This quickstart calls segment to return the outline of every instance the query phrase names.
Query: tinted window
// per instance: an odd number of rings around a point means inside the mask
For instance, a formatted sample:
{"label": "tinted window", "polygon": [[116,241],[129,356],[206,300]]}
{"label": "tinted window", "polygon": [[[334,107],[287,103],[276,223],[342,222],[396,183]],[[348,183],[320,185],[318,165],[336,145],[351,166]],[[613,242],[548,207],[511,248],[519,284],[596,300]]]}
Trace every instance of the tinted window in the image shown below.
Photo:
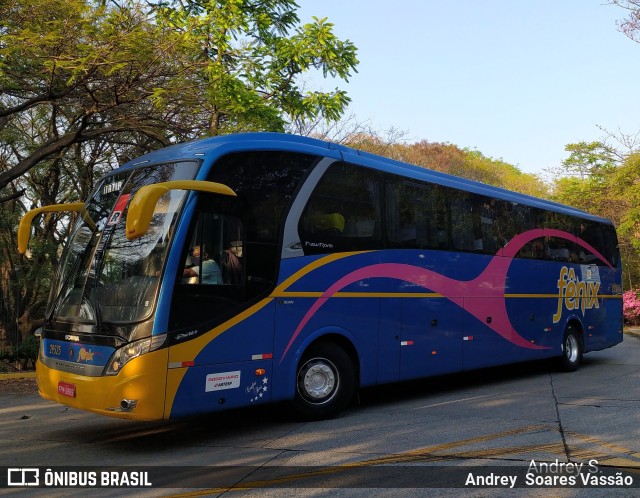
{"label": "tinted window", "polygon": [[207,180],[222,183],[232,188],[238,197],[224,197],[200,194],[191,226],[189,239],[182,249],[184,265],[176,276],[176,283],[170,321],[172,328],[192,326],[199,323],[210,323],[224,318],[265,293],[275,285],[280,260],[278,247],[283,219],[301,180],[316,161],[317,156],[279,151],[257,151],[230,154],[221,158],[214,164]]}
{"label": "tinted window", "polygon": [[[344,163],[335,163],[328,170],[313,192],[303,212],[298,229],[305,254],[314,254],[383,248],[383,239],[389,248],[415,248],[449,250],[495,255],[517,235],[536,228],[543,229],[543,235],[522,248],[515,257],[584,264],[604,264],[594,252],[550,231],[559,230],[579,237],[592,247],[614,266],[618,263],[617,238],[613,227],[554,212],[537,209],[516,202],[498,199],[465,191],[381,173]],[[381,237],[380,182],[383,178],[385,185],[385,237]]]}
{"label": "tinted window", "polygon": [[244,213],[248,241],[277,244],[284,211],[288,206],[302,178],[316,160],[317,156],[287,152],[257,151],[231,154],[220,158],[211,171],[208,180],[225,184],[235,191]]}
{"label": "tinted window", "polygon": [[331,165],[312,193],[303,211],[298,229],[305,254],[313,254],[382,248],[381,225],[380,186],[379,176],[375,171],[345,163],[336,163]]}
{"label": "tinted window", "polygon": [[280,256],[278,244],[284,216],[295,193],[302,179],[317,159],[317,156],[279,151],[257,151],[232,154],[220,158],[213,167],[208,179],[228,185],[236,192],[233,211],[242,222],[246,233],[246,245],[243,249],[245,260],[248,290],[255,295],[269,288],[276,280]]}
{"label": "tinted window", "polygon": [[[596,252],[603,256],[612,266],[617,266],[618,260],[617,238],[613,227],[596,222],[589,221],[558,213],[535,209],[533,217],[535,228],[543,229],[542,236],[528,244],[518,253],[517,257],[548,260],[569,263],[592,264],[602,265],[606,264],[594,253]],[[595,252],[590,250],[563,237],[558,237],[552,230],[559,230],[576,236],[593,248]]]}
{"label": "tinted window", "polygon": [[387,187],[387,214],[388,238],[390,247],[445,249],[449,247],[449,221],[446,190],[440,186],[399,180],[395,182],[390,182]]}

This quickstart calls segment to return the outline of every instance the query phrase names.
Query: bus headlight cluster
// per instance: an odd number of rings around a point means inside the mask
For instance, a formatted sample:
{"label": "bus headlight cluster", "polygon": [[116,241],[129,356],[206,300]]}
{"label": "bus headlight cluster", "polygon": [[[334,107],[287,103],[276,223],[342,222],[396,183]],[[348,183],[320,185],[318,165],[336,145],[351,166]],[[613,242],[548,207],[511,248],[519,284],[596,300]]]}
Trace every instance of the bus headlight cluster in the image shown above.
{"label": "bus headlight cluster", "polygon": [[111,357],[104,371],[104,375],[117,375],[126,364],[133,359],[152,351],[159,349],[164,343],[166,338],[166,334],[149,338],[133,342],[122,347],[115,351]]}

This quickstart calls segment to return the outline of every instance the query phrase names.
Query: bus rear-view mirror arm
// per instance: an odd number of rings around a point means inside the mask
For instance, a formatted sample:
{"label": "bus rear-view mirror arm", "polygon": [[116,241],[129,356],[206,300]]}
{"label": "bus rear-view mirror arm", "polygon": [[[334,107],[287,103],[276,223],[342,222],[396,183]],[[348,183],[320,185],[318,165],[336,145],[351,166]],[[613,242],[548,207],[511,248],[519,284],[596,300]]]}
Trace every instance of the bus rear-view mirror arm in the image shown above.
{"label": "bus rear-view mirror arm", "polygon": [[221,195],[232,196],[236,196],[236,193],[229,187],[223,184],[214,182],[191,180],[177,180],[148,185],[141,187],[135,195],[130,203],[126,219],[126,237],[131,240],[141,237],[147,232],[157,203],[161,196],[171,190],[188,190],[212,193]]}
{"label": "bus rear-view mirror arm", "polygon": [[18,229],[18,250],[20,254],[25,254],[27,249],[31,231],[31,225],[34,218],[41,213],[52,212],[76,212],[81,211],[84,207],[84,203],[80,202],[78,203],[60,204],[44,206],[30,210],[21,218]]}

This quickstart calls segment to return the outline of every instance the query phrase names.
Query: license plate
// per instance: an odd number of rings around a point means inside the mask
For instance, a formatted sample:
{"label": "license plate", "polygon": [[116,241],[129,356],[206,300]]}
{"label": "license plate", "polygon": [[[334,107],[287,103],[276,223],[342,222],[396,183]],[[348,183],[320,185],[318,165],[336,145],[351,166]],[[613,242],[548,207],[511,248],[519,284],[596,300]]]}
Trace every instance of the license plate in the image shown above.
{"label": "license plate", "polygon": [[58,394],[68,397],[75,398],[76,394],[76,387],[74,384],[60,381],[58,384]]}

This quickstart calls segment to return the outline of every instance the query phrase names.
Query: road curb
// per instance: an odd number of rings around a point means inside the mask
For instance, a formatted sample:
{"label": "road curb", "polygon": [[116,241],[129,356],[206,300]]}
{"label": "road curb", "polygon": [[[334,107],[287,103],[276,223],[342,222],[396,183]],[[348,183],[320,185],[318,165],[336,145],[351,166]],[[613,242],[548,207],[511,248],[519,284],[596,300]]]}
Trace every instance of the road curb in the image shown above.
{"label": "road curb", "polygon": [[8,380],[23,379],[30,379],[35,378],[36,374],[35,371],[25,371],[27,372],[5,373],[0,374],[0,381]]}
{"label": "road curb", "polygon": [[639,338],[640,338],[640,328],[625,328],[624,330],[624,334],[632,337]]}

